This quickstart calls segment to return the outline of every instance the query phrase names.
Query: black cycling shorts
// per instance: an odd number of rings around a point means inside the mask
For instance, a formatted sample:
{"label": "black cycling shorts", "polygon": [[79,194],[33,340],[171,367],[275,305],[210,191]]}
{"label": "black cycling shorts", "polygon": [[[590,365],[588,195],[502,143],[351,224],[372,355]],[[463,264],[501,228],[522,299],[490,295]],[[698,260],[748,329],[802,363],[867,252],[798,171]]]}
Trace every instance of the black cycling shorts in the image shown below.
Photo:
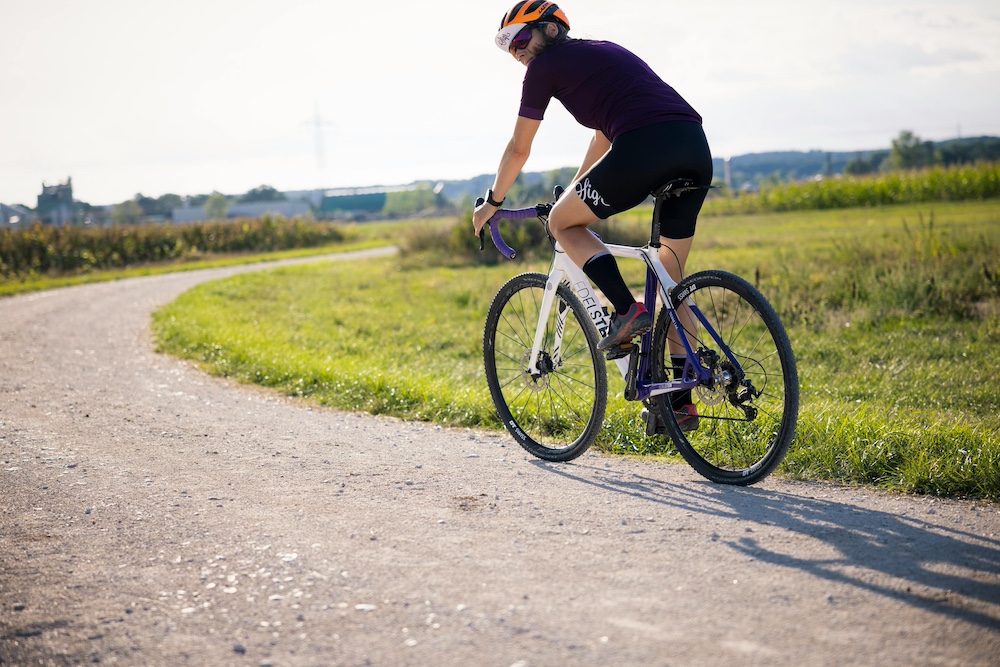
{"label": "black cycling shorts", "polygon": [[[601,220],[641,204],[658,187],[675,178],[690,178],[696,185],[709,186],[713,176],[712,156],[702,126],[691,121],[669,121],[651,125],[627,132],[613,141],[611,150],[576,183],[576,192]],[[667,199],[661,208],[661,236],[672,239],[685,239],[694,235],[697,218],[708,190],[694,190]]]}

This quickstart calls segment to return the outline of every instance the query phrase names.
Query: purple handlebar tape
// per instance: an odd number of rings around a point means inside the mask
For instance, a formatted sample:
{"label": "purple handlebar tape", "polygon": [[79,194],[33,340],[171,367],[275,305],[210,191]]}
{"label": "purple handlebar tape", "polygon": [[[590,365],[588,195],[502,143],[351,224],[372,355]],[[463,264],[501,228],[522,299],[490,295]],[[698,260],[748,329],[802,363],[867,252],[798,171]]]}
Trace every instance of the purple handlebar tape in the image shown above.
{"label": "purple handlebar tape", "polygon": [[501,253],[509,259],[514,259],[517,253],[504,241],[499,230],[498,222],[503,219],[514,220],[520,220],[532,218],[538,216],[538,211],[536,207],[514,210],[499,210],[487,223],[490,227],[491,237],[494,244]]}

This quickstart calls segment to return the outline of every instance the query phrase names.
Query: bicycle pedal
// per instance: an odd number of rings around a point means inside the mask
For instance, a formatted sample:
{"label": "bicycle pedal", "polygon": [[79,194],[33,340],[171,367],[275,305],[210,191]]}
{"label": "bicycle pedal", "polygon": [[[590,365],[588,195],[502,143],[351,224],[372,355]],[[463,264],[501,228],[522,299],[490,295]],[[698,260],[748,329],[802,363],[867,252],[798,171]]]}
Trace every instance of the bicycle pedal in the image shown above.
{"label": "bicycle pedal", "polygon": [[610,348],[606,352],[606,359],[609,361],[616,360],[628,356],[631,352],[635,345],[629,341],[624,343],[621,343]]}
{"label": "bicycle pedal", "polygon": [[657,413],[648,408],[643,408],[640,414],[642,420],[645,424],[645,432],[647,436],[666,435],[667,432],[665,426]]}

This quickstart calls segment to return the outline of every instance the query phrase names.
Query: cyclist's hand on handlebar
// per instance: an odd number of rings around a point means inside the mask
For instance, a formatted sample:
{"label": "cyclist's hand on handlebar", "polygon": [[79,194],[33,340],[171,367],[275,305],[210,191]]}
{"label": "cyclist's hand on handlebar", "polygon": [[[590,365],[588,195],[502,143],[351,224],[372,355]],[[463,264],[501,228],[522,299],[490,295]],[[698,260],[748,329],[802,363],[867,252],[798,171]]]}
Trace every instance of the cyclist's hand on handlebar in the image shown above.
{"label": "cyclist's hand on handlebar", "polygon": [[481,235],[481,230],[496,212],[499,209],[487,203],[481,198],[477,200],[475,211],[473,215],[474,232],[477,237]]}

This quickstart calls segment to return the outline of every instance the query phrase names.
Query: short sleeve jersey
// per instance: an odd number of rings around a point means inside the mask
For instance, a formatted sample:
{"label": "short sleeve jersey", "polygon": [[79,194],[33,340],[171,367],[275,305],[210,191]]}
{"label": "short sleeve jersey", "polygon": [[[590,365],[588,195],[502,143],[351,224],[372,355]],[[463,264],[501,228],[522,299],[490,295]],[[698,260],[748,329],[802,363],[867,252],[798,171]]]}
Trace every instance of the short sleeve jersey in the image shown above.
{"label": "short sleeve jersey", "polygon": [[612,141],[623,133],[659,122],[680,120],[701,123],[703,118],[671,87],[667,84],[642,60],[626,49],[611,42],[569,39],[551,47],[529,63],[523,84],[519,116],[541,121],[551,99],[557,98],[581,125],[592,129],[599,130]]}

